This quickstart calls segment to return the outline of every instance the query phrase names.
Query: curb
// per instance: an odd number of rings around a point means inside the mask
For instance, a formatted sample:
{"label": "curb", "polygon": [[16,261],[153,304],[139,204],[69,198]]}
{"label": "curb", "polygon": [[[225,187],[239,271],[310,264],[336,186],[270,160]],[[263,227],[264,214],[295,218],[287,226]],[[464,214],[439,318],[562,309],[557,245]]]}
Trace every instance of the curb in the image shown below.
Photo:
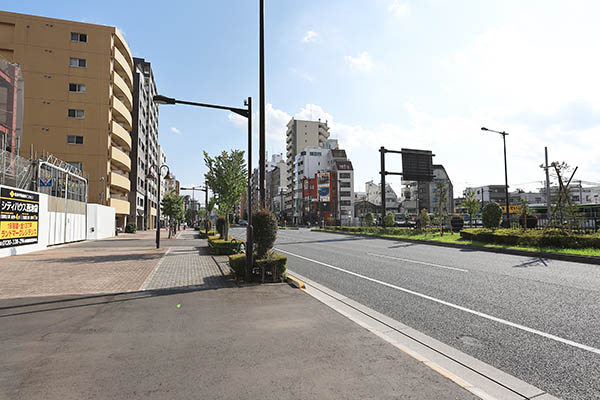
{"label": "curb", "polygon": [[485,400],[516,400],[531,399],[558,400],[557,398],[534,386],[424,334],[398,321],[388,317],[345,296],[302,276],[307,286],[304,292],[392,345],[404,353],[478,397]]}
{"label": "curb", "polygon": [[381,236],[347,232],[341,232],[325,230],[315,230],[315,232],[321,232],[354,236],[374,238],[387,240],[413,243],[430,245],[444,247],[466,249],[488,252],[522,256],[549,259],[553,259],[563,261],[589,264],[600,265],[600,257],[554,253],[550,252],[532,251],[492,247],[488,247],[473,245],[450,243],[431,241],[418,239],[398,238],[387,237]]}
{"label": "curb", "polygon": [[292,276],[288,275],[287,278],[287,282],[293,286],[299,289],[305,289],[305,283],[300,280]]}

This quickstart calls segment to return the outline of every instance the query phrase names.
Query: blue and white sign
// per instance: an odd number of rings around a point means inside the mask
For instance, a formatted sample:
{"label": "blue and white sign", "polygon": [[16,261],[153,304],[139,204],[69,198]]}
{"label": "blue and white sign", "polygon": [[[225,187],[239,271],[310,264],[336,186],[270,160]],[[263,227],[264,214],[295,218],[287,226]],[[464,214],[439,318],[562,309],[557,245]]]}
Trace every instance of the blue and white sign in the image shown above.
{"label": "blue and white sign", "polygon": [[51,178],[40,178],[40,187],[51,187],[53,183],[53,179]]}

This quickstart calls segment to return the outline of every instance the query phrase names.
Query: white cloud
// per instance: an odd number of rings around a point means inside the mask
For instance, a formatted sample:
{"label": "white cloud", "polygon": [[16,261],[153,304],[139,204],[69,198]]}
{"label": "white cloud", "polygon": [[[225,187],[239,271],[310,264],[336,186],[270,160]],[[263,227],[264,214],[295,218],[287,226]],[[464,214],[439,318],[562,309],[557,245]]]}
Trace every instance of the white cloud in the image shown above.
{"label": "white cloud", "polygon": [[301,41],[303,43],[311,43],[316,42],[318,35],[318,33],[311,30],[308,30],[304,36]]}
{"label": "white cloud", "polygon": [[369,72],[373,70],[375,66],[375,64],[372,59],[370,55],[366,52],[362,52],[356,57],[349,56],[345,56],[344,58],[346,62],[351,68],[359,70],[365,72]]}
{"label": "white cloud", "polygon": [[178,135],[182,134],[181,133],[181,131],[175,127],[172,127],[170,128],[171,132],[172,132]]}
{"label": "white cloud", "polygon": [[302,79],[312,83],[314,81],[314,77],[308,72],[304,71],[301,71],[295,68],[290,68],[289,70],[291,74],[292,74]]}
{"label": "white cloud", "polygon": [[388,11],[397,17],[403,17],[409,14],[410,10],[408,3],[404,2],[400,2],[399,0],[394,0],[388,7]]}

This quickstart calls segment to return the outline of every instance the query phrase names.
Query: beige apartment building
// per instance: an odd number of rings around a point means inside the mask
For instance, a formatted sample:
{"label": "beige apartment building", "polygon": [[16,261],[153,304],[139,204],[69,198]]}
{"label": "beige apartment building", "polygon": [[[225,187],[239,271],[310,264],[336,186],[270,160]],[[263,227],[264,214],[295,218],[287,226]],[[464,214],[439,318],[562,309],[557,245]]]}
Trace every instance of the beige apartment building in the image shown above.
{"label": "beige apartment building", "polygon": [[89,177],[88,201],[111,206],[116,209],[117,225],[123,227],[131,210],[128,196],[131,186],[129,175],[131,168],[130,152],[131,148],[133,70],[134,66],[131,53],[121,33],[114,27],[97,25],[0,11],[0,57],[20,65],[24,82],[24,113],[21,155],[27,157],[44,152],[50,153],[87,173]]}

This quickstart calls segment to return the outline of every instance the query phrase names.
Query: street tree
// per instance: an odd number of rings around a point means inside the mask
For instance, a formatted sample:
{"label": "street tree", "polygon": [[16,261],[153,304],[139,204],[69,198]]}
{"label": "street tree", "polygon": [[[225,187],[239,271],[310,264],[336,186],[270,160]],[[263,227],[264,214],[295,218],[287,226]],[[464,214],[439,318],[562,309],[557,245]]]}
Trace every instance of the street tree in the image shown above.
{"label": "street tree", "polygon": [[373,225],[374,219],[373,214],[369,212],[369,213],[366,214],[364,218],[366,226],[368,226],[368,227]]}
{"label": "street tree", "polygon": [[[167,216],[169,220],[169,226],[173,227],[172,226],[176,223],[184,219],[184,212],[183,197],[179,196],[175,193],[169,190],[164,196],[161,201],[161,208],[163,215]],[[169,239],[172,233],[172,229],[169,229]]]}
{"label": "street tree", "polygon": [[473,226],[473,216],[479,212],[481,208],[481,205],[478,199],[477,199],[473,190],[469,190],[466,195],[462,203],[462,207],[466,209],[470,217],[470,222],[472,228]]}
{"label": "street tree", "polygon": [[211,157],[205,150],[204,155],[205,163],[208,171],[205,175],[207,184],[215,195],[220,214],[225,216],[227,221],[224,232],[224,237],[228,238],[229,220],[229,216],[233,212],[235,205],[239,203],[243,194],[246,192],[247,171],[244,159],[244,151],[236,150],[232,150],[229,152],[223,151],[219,156]]}

